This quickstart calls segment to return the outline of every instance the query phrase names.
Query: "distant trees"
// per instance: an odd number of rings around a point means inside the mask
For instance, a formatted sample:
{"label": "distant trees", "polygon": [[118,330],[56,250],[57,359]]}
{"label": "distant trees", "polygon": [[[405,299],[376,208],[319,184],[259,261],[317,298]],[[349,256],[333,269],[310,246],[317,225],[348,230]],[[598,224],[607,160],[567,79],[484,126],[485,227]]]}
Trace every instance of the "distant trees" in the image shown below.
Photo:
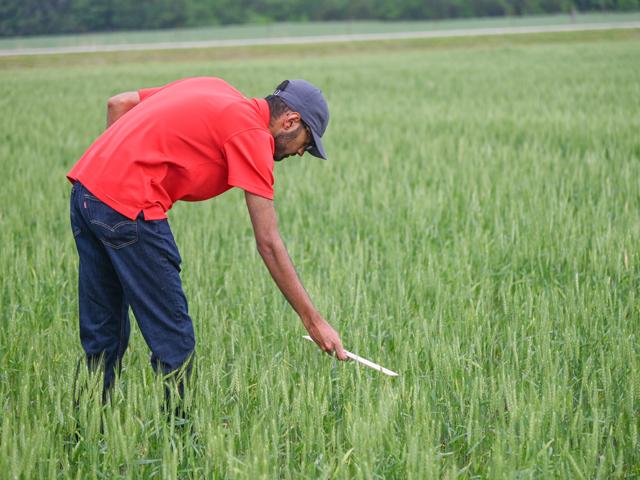
{"label": "distant trees", "polygon": [[222,24],[261,23],[280,21],[311,21],[372,19],[385,20],[408,20],[534,14],[594,10],[621,11],[640,9],[640,0],[325,0],[321,1],[315,0],[0,0],[0,36],[71,33],[133,29],[149,29]]}

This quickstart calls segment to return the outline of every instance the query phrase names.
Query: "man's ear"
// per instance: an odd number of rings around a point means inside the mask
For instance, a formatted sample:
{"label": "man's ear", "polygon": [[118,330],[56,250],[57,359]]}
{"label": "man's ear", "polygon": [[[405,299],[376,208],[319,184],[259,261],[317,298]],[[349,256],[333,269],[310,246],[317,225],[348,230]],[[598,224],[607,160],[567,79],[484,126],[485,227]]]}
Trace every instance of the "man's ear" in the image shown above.
{"label": "man's ear", "polygon": [[284,117],[283,128],[287,131],[294,130],[292,129],[297,128],[297,124],[300,122],[301,118],[299,112],[290,112],[285,113]]}

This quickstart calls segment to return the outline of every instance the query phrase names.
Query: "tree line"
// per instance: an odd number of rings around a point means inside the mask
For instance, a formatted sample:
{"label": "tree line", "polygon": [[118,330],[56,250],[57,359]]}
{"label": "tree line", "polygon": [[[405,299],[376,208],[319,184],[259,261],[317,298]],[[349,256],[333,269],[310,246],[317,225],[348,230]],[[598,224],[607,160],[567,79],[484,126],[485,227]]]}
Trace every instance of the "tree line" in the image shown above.
{"label": "tree line", "polygon": [[627,11],[640,9],[640,0],[325,0],[321,1],[313,0],[0,0],[0,36],[12,36],[150,29],[252,23],[264,23],[288,21],[371,20],[417,20],[555,13],[576,11]]}

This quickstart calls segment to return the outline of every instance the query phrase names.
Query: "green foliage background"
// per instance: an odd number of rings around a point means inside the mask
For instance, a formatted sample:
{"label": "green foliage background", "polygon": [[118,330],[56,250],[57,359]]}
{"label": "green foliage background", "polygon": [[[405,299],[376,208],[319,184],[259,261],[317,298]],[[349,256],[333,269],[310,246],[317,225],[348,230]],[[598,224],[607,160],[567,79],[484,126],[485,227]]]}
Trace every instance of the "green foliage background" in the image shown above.
{"label": "green foliage background", "polygon": [[[234,479],[637,478],[640,474],[640,344],[640,253],[640,182],[640,46],[638,30],[452,40],[393,42],[354,46],[295,46],[260,50],[171,52],[155,58],[149,53],[78,56],[0,61],[0,156],[4,180],[0,196],[0,478],[230,478]],[[339,329],[346,347],[402,373],[394,380],[353,364],[335,364],[302,338],[303,328],[270,279],[257,254],[242,193],[234,190],[210,202],[176,204],[169,217],[183,257],[183,277],[198,340],[195,377],[186,399],[193,418],[189,428],[179,428],[161,414],[162,387],[150,371],[147,348],[135,327],[112,404],[102,407],[89,387],[77,410],[72,407],[72,384],[81,349],[78,339],[76,289],[77,258],[68,221],[69,184],[63,176],[104,127],[106,98],[115,93],[191,75],[222,75],[249,96],[263,96],[285,77],[305,77],[324,88],[333,112],[327,136],[329,163],[306,157],[287,160],[276,169],[276,203],[284,239],[312,297],[329,321]]]}
{"label": "green foliage background", "polygon": [[411,20],[534,14],[580,11],[625,11],[640,9],[640,0],[329,0],[325,1],[309,0],[49,0],[4,0],[0,4],[0,36],[8,36],[122,30],[152,29],[209,25],[295,21],[355,20],[369,19],[386,20]]}

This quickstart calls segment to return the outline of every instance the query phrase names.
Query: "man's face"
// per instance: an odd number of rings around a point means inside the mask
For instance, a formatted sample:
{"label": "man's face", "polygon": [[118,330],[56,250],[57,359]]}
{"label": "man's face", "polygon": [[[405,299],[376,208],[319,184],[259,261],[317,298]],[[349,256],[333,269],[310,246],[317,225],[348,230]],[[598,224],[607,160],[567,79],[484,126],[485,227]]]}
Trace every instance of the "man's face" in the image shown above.
{"label": "man's face", "polygon": [[296,154],[302,156],[308,147],[312,145],[313,139],[310,131],[302,121],[296,112],[289,112],[282,123],[282,127],[278,132],[273,135],[275,144],[274,155],[274,160],[279,161],[283,159]]}

